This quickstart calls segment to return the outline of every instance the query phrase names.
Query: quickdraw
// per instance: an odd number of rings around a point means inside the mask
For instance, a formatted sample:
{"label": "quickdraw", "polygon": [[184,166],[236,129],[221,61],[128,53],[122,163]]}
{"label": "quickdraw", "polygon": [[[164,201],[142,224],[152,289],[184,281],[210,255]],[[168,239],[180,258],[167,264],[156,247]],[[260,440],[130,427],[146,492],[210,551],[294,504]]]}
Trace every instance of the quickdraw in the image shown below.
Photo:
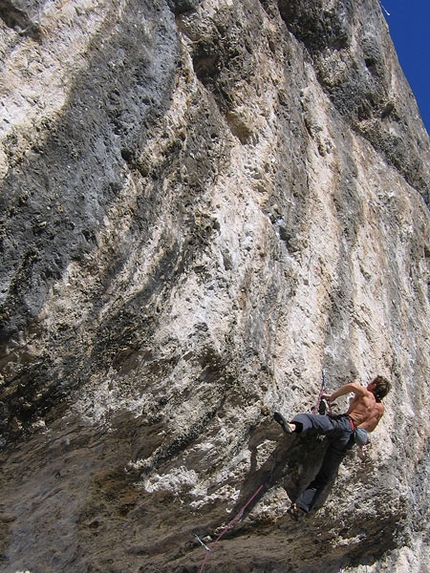
{"label": "quickdraw", "polygon": [[[320,406],[323,394],[326,392],[326,385],[327,385],[325,372],[326,371],[322,370],[322,379],[320,391],[315,405],[311,410],[312,414],[317,414],[319,411]],[[331,405],[329,402],[328,405],[330,413],[331,413]]]}

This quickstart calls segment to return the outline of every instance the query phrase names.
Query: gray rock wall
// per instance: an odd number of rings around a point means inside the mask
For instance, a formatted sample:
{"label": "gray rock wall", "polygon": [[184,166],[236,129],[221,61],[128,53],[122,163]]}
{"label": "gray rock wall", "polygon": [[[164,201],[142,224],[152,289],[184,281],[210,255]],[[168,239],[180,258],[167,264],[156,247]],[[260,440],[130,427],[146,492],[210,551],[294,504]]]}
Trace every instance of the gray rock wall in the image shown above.
{"label": "gray rock wall", "polygon": [[[0,124],[1,230],[1,355],[2,499],[0,503],[0,561],[5,572],[72,572],[220,572],[424,572],[429,561],[427,480],[429,471],[429,139],[399,64],[377,0],[288,2],[266,0],[140,1],[72,0],[67,3],[0,2],[2,120]],[[288,414],[309,410],[316,402],[324,369],[330,390],[349,380],[366,383],[379,372],[392,380],[393,390],[386,400],[386,412],[364,460],[351,451],[319,510],[296,525],[285,515],[291,499],[313,477],[324,450],[324,441],[284,437],[270,415],[274,408]],[[217,544],[212,543],[252,497],[242,516]],[[213,548],[208,557],[195,535]]]}

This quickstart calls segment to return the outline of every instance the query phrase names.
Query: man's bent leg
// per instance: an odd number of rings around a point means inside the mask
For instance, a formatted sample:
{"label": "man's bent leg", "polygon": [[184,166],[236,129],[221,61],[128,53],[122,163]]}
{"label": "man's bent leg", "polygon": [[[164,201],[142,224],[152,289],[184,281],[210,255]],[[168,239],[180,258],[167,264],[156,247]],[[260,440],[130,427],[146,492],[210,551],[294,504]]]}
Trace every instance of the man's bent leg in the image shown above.
{"label": "man's bent leg", "polygon": [[298,497],[295,502],[304,512],[309,512],[315,505],[325,488],[336,475],[339,467],[347,452],[347,449],[339,449],[330,444],[324,457],[322,465],[318,473],[312,482]]}
{"label": "man's bent leg", "polygon": [[291,421],[291,423],[296,425],[296,432],[302,432],[313,431],[319,434],[324,435],[329,434],[338,428],[337,424],[335,420],[329,416],[325,415],[317,415],[304,413],[306,414],[297,414]]}

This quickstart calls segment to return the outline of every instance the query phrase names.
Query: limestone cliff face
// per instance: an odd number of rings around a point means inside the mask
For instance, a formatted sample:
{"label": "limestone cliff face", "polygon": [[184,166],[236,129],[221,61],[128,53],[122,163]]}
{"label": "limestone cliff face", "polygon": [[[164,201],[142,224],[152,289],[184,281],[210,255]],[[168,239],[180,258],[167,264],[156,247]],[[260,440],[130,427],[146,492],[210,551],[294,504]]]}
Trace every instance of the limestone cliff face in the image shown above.
{"label": "limestone cliff face", "polygon": [[[244,513],[207,555],[204,572],[426,572],[430,561],[428,482],[430,470],[430,388],[429,235],[430,143],[408,85],[400,68],[377,0],[124,0],[71,0],[58,4],[33,0],[0,0],[1,101],[0,146],[1,207],[1,441],[0,561],[4,572],[201,572],[205,553],[194,534],[209,546],[252,497]],[[270,416],[274,408],[288,414],[310,410],[317,398],[323,369],[331,390],[348,380],[366,383],[379,372],[392,380],[393,390],[386,400],[386,412],[364,460],[351,451],[322,508],[296,525],[284,514],[291,498],[310,480],[324,450],[324,441],[285,438]]]}

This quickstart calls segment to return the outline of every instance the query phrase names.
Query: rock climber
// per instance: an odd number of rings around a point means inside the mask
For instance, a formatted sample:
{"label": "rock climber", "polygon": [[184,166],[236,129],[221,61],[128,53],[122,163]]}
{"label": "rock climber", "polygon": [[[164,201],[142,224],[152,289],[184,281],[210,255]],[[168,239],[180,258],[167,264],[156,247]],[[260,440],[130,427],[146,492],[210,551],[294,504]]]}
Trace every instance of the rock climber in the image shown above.
{"label": "rock climber", "polygon": [[326,436],[330,442],[318,473],[312,482],[298,497],[289,508],[288,513],[293,519],[297,520],[302,512],[307,513],[314,507],[319,497],[328,483],[336,476],[338,469],[348,450],[352,448],[354,444],[363,445],[368,442],[368,434],[376,428],[384,412],[384,406],[381,401],[387,395],[391,388],[391,384],[385,377],[378,375],[365,387],[353,382],[346,384],[331,394],[323,393],[321,398],[330,404],[339,397],[350,393],[354,394],[347,412],[341,415],[323,414],[300,414],[296,416],[289,422],[278,412],[274,412],[274,418],[287,434],[309,432]]}

